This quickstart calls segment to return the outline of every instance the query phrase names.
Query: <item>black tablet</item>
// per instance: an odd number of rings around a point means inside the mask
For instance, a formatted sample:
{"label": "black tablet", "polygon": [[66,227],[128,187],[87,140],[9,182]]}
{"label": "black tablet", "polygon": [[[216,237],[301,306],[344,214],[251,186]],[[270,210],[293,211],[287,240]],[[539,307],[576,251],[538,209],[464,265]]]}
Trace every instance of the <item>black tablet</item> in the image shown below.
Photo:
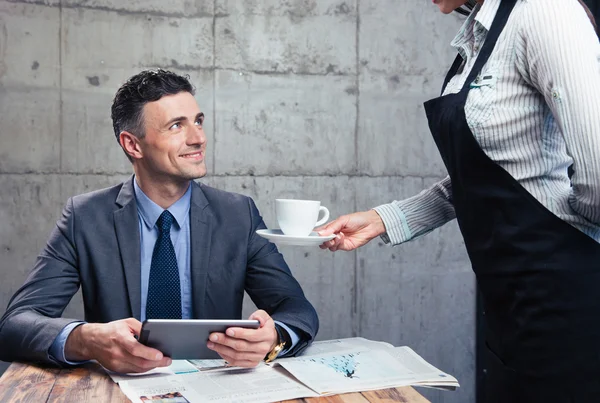
{"label": "black tablet", "polygon": [[139,341],[143,344],[161,351],[164,355],[176,359],[217,359],[221,358],[215,351],[208,349],[207,344],[209,335],[214,332],[224,333],[229,327],[237,327],[257,329],[260,325],[259,320],[207,320],[185,319],[178,320],[164,319],[150,319],[143,322]]}

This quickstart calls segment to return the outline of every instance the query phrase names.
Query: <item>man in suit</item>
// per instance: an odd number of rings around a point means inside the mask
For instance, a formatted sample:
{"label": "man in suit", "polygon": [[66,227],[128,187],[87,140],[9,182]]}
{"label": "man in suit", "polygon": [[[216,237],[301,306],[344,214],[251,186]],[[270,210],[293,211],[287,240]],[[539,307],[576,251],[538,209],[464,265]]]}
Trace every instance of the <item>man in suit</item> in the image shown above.
{"label": "man in suit", "polygon": [[[147,70],[132,77],[117,91],[112,107],[113,128],[118,142],[133,165],[134,175],[122,184],[71,198],[24,285],[16,292],[0,322],[0,359],[75,364],[95,359],[108,369],[120,372],[140,372],[170,364],[170,359],[157,350],[138,343],[142,320],[149,318],[239,319],[245,289],[259,309],[249,317],[260,321],[260,329],[229,328],[226,333],[211,334],[208,346],[233,365],[253,367],[266,357],[298,354],[313,340],[318,329],[318,317],[276,247],[254,233],[265,225],[252,199],[199,184],[193,180],[205,176],[206,137],[202,127],[204,118],[193,95],[195,90],[186,78],[165,70]],[[59,317],[80,286],[84,300],[85,322]]]}

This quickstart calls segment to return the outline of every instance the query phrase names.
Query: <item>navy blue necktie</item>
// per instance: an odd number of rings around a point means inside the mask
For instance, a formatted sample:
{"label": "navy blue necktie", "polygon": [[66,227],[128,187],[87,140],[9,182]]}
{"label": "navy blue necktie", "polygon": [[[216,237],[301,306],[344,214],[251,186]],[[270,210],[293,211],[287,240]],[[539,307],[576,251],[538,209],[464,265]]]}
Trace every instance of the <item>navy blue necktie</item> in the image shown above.
{"label": "navy blue necktie", "polygon": [[180,280],[176,257],[173,245],[170,236],[170,229],[173,222],[174,218],[168,210],[164,210],[156,224],[159,230],[159,235],[153,251],[149,279],[149,283],[146,310],[146,319],[182,319]]}

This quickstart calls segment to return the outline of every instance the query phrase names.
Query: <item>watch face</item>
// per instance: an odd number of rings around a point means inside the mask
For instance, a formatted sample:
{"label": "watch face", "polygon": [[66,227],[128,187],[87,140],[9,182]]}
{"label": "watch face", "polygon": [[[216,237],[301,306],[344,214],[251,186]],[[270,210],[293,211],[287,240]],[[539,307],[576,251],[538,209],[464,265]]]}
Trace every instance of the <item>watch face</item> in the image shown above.
{"label": "watch face", "polygon": [[280,352],[284,350],[285,344],[285,342],[281,341],[281,338],[279,341],[272,350],[268,352],[266,357],[265,358],[265,362],[270,362],[274,360],[278,356]]}
{"label": "watch face", "polygon": [[265,362],[270,362],[276,358],[278,357],[279,353],[283,350],[284,344],[283,342],[278,343],[280,344],[275,345],[275,347],[268,353],[266,359],[265,357]]}

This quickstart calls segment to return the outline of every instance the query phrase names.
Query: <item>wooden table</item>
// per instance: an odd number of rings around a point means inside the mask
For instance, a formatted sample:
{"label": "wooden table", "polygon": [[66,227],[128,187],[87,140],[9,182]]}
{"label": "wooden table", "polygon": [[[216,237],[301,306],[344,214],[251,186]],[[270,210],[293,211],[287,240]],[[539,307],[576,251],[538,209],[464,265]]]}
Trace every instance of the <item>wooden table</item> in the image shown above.
{"label": "wooden table", "polygon": [[[76,368],[64,369],[19,363],[12,363],[0,379],[0,402],[88,402],[129,402],[129,400],[98,364],[88,364]],[[345,394],[319,398],[310,398],[285,401],[289,403],[312,402],[353,403],[380,402],[429,403],[426,399],[411,387],[402,387],[375,391]]]}

